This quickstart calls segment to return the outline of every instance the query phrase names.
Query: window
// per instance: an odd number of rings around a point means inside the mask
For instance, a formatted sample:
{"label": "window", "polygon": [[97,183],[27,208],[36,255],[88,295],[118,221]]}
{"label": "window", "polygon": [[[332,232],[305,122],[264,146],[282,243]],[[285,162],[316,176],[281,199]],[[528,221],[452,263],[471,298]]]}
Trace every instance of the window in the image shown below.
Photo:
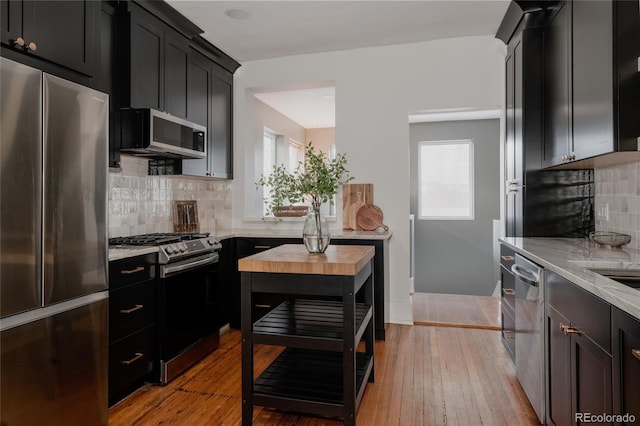
{"label": "window", "polygon": [[288,164],[287,162],[289,172],[292,173],[297,169],[299,162],[304,162],[304,148],[302,144],[292,139],[289,139],[288,150]]}
{"label": "window", "polygon": [[420,219],[431,220],[473,220],[474,216],[473,189],[473,140],[455,140],[453,141],[438,141],[420,142],[418,148],[419,194],[418,207]]}

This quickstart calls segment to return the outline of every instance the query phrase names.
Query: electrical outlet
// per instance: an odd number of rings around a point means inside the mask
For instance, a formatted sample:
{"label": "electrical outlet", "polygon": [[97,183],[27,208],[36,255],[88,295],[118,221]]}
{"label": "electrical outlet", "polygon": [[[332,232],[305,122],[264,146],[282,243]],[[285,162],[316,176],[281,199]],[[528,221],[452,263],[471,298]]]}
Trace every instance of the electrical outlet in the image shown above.
{"label": "electrical outlet", "polygon": [[596,214],[596,219],[598,219],[604,221],[609,221],[609,204],[605,203],[597,209]]}

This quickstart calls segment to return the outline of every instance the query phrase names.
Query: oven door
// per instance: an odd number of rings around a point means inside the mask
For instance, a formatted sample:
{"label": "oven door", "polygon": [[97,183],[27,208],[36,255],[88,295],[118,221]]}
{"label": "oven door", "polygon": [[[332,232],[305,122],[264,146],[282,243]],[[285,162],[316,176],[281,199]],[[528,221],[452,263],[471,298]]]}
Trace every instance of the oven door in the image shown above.
{"label": "oven door", "polygon": [[219,344],[219,328],[217,290],[217,277],[218,253],[213,253],[203,256],[160,266],[160,316],[159,320],[160,338],[161,370],[160,382],[164,385],[217,348]]}

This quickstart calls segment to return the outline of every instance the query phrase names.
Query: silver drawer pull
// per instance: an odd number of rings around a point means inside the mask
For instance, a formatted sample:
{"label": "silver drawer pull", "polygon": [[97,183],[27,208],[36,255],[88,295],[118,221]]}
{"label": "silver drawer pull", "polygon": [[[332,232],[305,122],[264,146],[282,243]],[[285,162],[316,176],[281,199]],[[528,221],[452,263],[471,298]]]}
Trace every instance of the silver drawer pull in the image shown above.
{"label": "silver drawer pull", "polygon": [[254,306],[257,308],[269,308],[272,306],[268,304],[255,304]]}
{"label": "silver drawer pull", "polygon": [[129,365],[138,360],[142,358],[145,355],[142,353],[135,353],[135,356],[129,360],[119,361],[122,363],[120,364]]}
{"label": "silver drawer pull", "polygon": [[145,270],[145,268],[144,266],[140,266],[130,270],[121,270],[120,273],[126,275],[128,275],[143,271]]}
{"label": "silver drawer pull", "polygon": [[632,351],[631,351],[633,356],[639,360],[640,360],[640,349],[632,349]]}
{"label": "silver drawer pull", "polygon": [[504,255],[500,257],[505,261],[513,261],[516,259],[512,256],[508,256]]}
{"label": "silver drawer pull", "polygon": [[255,244],[254,249],[270,249],[271,247],[272,246],[264,245],[256,245]]}
{"label": "silver drawer pull", "polygon": [[515,291],[512,289],[504,288],[506,289],[502,289],[503,293],[506,295],[511,296],[515,295]]}
{"label": "silver drawer pull", "polygon": [[133,308],[127,309],[121,309],[120,312],[122,314],[129,314],[135,312],[144,308],[144,305],[136,304]]}

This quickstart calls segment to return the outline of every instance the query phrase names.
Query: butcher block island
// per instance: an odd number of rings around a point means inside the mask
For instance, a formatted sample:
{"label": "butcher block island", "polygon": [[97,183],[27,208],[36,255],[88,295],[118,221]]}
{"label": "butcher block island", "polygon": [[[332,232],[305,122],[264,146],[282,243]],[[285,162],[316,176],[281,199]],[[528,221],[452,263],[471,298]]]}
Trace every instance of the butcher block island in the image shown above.
{"label": "butcher block island", "polygon": [[[374,381],[374,319],[373,260],[375,251],[372,246],[353,246],[331,245],[324,254],[309,254],[303,244],[287,244],[238,260],[238,269],[241,273],[242,313],[242,425],[251,425],[254,405],[328,416],[342,417],[347,425],[355,425],[355,416],[367,382]],[[285,348],[277,359],[254,379],[253,344],[273,345]],[[253,299],[255,293],[268,293],[280,295],[283,301],[269,312],[258,318],[252,313]]]}

